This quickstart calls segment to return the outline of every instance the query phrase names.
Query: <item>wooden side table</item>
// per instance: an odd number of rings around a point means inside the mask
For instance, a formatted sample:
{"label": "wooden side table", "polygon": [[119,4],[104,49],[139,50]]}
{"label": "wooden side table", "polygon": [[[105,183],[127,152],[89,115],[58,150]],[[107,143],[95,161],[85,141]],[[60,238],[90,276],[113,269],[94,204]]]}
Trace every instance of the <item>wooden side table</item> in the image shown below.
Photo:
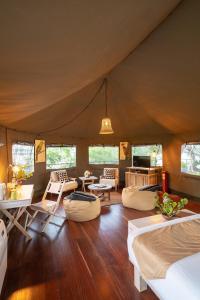
{"label": "wooden side table", "polygon": [[110,192],[112,188],[112,186],[107,184],[108,185],[98,184],[92,184],[88,186],[88,188],[91,192],[92,193],[99,196],[98,197],[102,200],[106,199],[105,198],[105,194],[107,191],[108,199],[109,201],[110,199]]}
{"label": "wooden side table", "polygon": [[79,177],[79,178],[82,182],[82,189],[85,193],[86,192],[86,188],[85,187],[89,185],[94,183],[95,180],[97,180],[99,179],[95,176],[91,176],[89,177]]}

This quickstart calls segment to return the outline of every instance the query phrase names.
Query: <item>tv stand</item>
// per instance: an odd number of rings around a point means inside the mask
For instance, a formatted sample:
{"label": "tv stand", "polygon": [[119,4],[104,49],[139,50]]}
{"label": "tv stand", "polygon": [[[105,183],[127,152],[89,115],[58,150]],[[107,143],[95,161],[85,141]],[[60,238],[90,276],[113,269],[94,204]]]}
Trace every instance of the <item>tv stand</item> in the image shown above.
{"label": "tv stand", "polygon": [[161,181],[161,174],[162,168],[160,167],[153,167],[147,168],[139,167],[135,167],[131,166],[133,167],[127,167],[128,171],[126,172],[125,173],[125,183],[126,187],[131,186],[142,186],[159,184]]}

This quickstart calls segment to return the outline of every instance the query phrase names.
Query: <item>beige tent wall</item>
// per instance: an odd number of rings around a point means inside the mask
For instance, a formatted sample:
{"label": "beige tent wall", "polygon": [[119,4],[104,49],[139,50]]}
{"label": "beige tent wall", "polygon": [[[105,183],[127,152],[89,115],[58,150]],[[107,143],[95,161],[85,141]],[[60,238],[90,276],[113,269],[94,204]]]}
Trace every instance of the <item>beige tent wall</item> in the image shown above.
{"label": "beige tent wall", "polygon": [[200,198],[200,177],[181,173],[181,145],[187,142],[200,141],[199,136],[199,134],[188,134],[186,135],[181,135],[172,137],[166,145],[165,148],[165,167],[168,172],[169,172],[170,176],[170,185],[171,189],[177,191],[191,195]]}
{"label": "beige tent wall", "polygon": [[[181,153],[181,145],[188,141],[198,141],[198,134],[175,136],[171,135],[148,137],[143,136],[136,138],[114,138],[114,136],[98,137],[93,139],[69,138],[65,138],[61,136],[51,136],[45,137],[46,143],[60,143],[73,144],[77,146],[77,167],[68,170],[70,176],[77,177],[81,176],[86,169],[92,170],[93,174],[98,176],[101,175],[104,165],[89,165],[88,160],[88,146],[95,144],[115,145],[119,145],[120,141],[127,141],[131,144],[142,144],[161,143],[163,146],[163,163],[164,169],[168,171],[170,175],[170,188],[174,190],[194,196],[199,198],[200,192],[200,183],[199,185],[200,178],[184,174],[181,174],[181,163],[180,159]],[[0,148],[0,181],[6,181],[7,173],[7,167],[9,163],[12,163],[12,144],[19,141],[24,142],[30,142],[34,143],[36,136],[30,135],[23,133],[8,130],[8,151],[9,155],[7,163],[7,151],[5,145]],[[46,166],[45,163],[35,164],[35,169],[33,177],[29,181],[30,183],[34,183],[36,193],[43,191],[48,181],[50,175],[50,171],[46,170]],[[124,161],[120,161],[119,165],[120,171],[120,181],[123,186],[124,183],[124,175],[126,168],[131,165],[131,160],[126,160]],[[5,129],[0,129],[0,142],[5,144]]]}
{"label": "beige tent wall", "polygon": [[6,144],[6,130],[4,128],[0,128],[0,182],[5,182],[7,178],[7,160],[8,162],[7,156],[7,152],[5,144]]}
{"label": "beige tent wall", "polygon": [[[133,141],[129,139],[122,139],[110,137],[101,137],[93,139],[69,138],[60,137],[55,135],[54,137],[46,137],[45,139],[47,144],[50,143],[60,143],[73,144],[77,146],[77,167],[69,169],[70,176],[78,177],[82,175],[86,169],[91,170],[94,174],[98,176],[102,174],[102,170],[104,166],[92,166],[88,164],[88,146],[94,144],[115,145],[119,145],[119,141],[128,141],[131,143],[144,143],[144,137]],[[8,163],[7,160],[7,155],[6,146],[1,147],[0,165],[1,167],[1,180],[4,181],[6,180],[6,173],[7,167],[12,161],[12,143],[19,142],[29,142],[34,143],[36,136],[30,135],[24,133],[12,131],[8,130]],[[49,178],[50,171],[46,170],[46,166],[45,163],[39,163],[35,165],[35,169],[34,174],[30,181],[35,184],[35,190],[38,191],[43,190]],[[125,168],[131,165],[131,160],[124,161],[120,161],[119,168],[120,168],[121,182],[124,183],[124,176]],[[145,139],[145,143],[155,143],[160,142],[160,137],[153,137],[155,138]]]}
{"label": "beige tent wall", "polygon": [[[12,145],[13,143],[22,141],[23,142],[28,142],[33,143],[35,137],[30,134],[21,133],[21,132],[12,131],[8,130],[7,133],[7,145],[6,142],[6,131],[2,127],[1,132],[1,138],[3,138],[3,140],[4,146],[0,147],[0,181],[6,182],[10,179],[7,176],[7,172],[9,164],[12,164]],[[44,164],[39,164],[35,165],[35,171],[33,176],[27,183],[32,182],[30,183],[34,183],[36,192],[37,191],[43,189],[44,180],[45,174],[45,169]]]}
{"label": "beige tent wall", "polygon": [[[18,142],[29,142],[34,144],[34,141],[38,136],[15,131],[8,130],[7,135],[7,146],[0,147],[0,181],[7,182],[7,171],[9,164],[12,164],[12,144]],[[82,144],[80,139],[76,139],[70,138],[66,141],[61,138],[48,138],[40,137],[41,139],[44,138],[47,144],[50,143],[61,143],[76,144],[78,149],[77,162],[77,168],[72,168],[70,171],[70,175],[74,177],[81,173],[81,170],[84,169],[81,162],[85,161],[80,158],[85,156],[84,152],[87,147],[84,147],[84,143]],[[35,166],[33,177],[26,182],[29,183],[33,183],[35,188],[35,192],[37,193],[44,190],[49,178],[50,172],[46,170],[46,163],[36,163]],[[3,128],[0,133],[1,133],[0,138],[4,141],[4,145],[6,143],[5,138],[5,131]],[[8,160],[7,157],[7,148],[8,150]]]}
{"label": "beige tent wall", "polygon": [[180,0],[159,0],[149,1],[145,0],[139,1],[134,0],[120,1],[113,0],[91,1],[56,1],[51,0],[43,2],[29,1],[15,1],[0,1],[0,35],[2,47],[0,47],[1,66],[0,81],[1,86],[0,95],[0,123],[7,126],[16,121],[21,120],[54,104],[58,103],[64,98],[67,102],[69,96],[76,93],[85,87],[99,79],[102,75],[107,73],[119,63],[153,30],[175,9]]}

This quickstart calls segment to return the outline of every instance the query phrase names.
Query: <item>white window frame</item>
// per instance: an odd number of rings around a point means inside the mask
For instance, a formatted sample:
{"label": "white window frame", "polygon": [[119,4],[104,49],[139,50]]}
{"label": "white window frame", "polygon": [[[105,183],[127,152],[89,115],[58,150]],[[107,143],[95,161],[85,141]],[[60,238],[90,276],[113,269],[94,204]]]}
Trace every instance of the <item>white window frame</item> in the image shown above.
{"label": "white window frame", "polygon": [[[62,169],[69,169],[76,168],[77,166],[77,146],[75,145],[58,144],[57,144],[47,144],[46,147],[46,170],[50,171]],[[49,168],[47,162],[48,148],[75,148],[75,165],[69,166],[67,167],[63,165],[66,164],[67,164],[67,162],[60,165],[59,167],[55,168]]]}

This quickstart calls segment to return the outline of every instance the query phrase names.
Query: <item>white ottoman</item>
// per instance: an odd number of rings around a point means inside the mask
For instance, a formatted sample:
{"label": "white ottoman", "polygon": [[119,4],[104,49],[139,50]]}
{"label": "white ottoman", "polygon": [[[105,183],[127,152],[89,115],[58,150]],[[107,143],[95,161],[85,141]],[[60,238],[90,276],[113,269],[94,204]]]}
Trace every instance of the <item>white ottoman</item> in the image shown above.
{"label": "white ottoman", "polygon": [[70,199],[63,200],[64,209],[66,214],[67,219],[79,222],[89,221],[96,218],[100,215],[101,208],[100,203],[100,199],[97,197],[95,201],[88,201],[72,200],[68,200]]}
{"label": "white ottoman", "polygon": [[132,208],[138,210],[144,211],[151,210],[155,208],[157,192],[146,191],[142,191],[138,190],[142,187],[135,187],[129,186],[131,187],[124,188],[122,192],[122,202],[125,207]]}

